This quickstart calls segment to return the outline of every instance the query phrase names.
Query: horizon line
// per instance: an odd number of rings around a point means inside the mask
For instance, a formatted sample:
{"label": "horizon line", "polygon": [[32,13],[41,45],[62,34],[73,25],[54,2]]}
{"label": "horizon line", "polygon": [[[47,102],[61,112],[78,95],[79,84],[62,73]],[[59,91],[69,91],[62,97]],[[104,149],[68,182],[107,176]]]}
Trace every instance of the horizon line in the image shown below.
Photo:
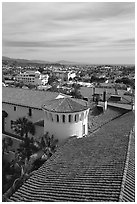
{"label": "horizon line", "polygon": [[52,62],[48,60],[33,59],[19,58],[15,58],[3,55],[2,56],[2,57],[6,57],[14,60],[22,60],[35,61],[33,60],[38,61],[40,61],[44,63],[44,62],[47,63],[51,63],[49,64],[54,63],[59,63],[60,65],[60,62],[58,61],[66,61],[69,65],[69,63],[74,64],[78,64],[93,65],[134,65],[135,67],[135,63],[93,63],[89,62],[91,63],[81,62],[80,63],[67,60],[64,60],[52,61]]}

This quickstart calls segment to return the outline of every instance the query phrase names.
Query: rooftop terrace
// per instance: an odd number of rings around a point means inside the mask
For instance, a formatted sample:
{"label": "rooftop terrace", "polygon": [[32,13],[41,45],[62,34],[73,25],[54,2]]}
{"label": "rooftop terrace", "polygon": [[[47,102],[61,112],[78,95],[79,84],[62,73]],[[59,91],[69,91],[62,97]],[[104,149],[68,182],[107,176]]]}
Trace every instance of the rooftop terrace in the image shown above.
{"label": "rooftop terrace", "polygon": [[96,106],[95,108],[94,106],[93,110],[91,107],[89,114],[89,121],[88,123],[89,133],[91,133],[99,128],[105,124],[118,117],[127,112],[127,110],[120,109],[115,107],[110,107],[108,106],[107,110],[99,114]]}

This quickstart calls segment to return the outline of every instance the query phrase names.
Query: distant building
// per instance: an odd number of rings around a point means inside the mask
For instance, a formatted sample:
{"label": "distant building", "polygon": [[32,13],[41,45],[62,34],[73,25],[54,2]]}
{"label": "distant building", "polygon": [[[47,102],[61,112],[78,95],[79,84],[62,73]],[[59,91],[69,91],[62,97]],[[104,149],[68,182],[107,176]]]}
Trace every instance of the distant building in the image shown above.
{"label": "distant building", "polygon": [[54,71],[54,73],[56,76],[57,77],[63,81],[65,80],[68,81],[71,77],[73,79],[76,75],[76,73],[72,71],[71,71],[57,70],[59,71]]}
{"label": "distant building", "polygon": [[44,85],[48,83],[48,78],[50,77],[46,74],[47,75],[43,75],[38,71],[27,71],[23,73],[21,73],[14,78],[19,82],[23,82],[27,84],[40,85]]}
{"label": "distant building", "polygon": [[51,85],[45,85],[47,86],[41,85],[40,85],[36,88],[39,90],[46,90],[52,87]]}
{"label": "distant building", "polygon": [[76,83],[84,87],[94,87],[94,85],[90,83],[86,82],[78,82]]}
{"label": "distant building", "polygon": [[54,71],[54,75],[63,81],[66,80],[67,80],[67,75],[68,73],[67,72],[62,70],[63,71],[57,70],[59,71]]}
{"label": "distant building", "polygon": [[71,71],[69,72],[68,73],[68,81],[70,78],[73,79],[76,77],[76,73],[72,71]]}
{"label": "distant building", "polygon": [[3,81],[2,83],[2,86],[5,87],[6,87],[6,85]]}

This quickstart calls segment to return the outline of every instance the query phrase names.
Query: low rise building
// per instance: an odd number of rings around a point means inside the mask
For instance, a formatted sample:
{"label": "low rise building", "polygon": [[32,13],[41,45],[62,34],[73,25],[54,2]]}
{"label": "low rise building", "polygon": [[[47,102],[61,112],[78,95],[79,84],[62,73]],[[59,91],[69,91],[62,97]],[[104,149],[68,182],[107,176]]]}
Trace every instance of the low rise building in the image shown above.
{"label": "low rise building", "polygon": [[68,73],[68,81],[70,78],[73,79],[76,77],[76,73],[72,71],[71,71],[69,72]]}
{"label": "low rise building", "polygon": [[44,92],[33,90],[19,89],[15,88],[3,87],[3,92],[2,104],[3,116],[3,132],[15,134],[13,129],[13,125],[16,120],[22,117],[26,117],[35,124],[36,130],[35,137],[37,138],[41,137],[44,133],[49,132],[50,135],[54,135],[56,137],[61,141],[75,135],[76,136],[81,137],[88,134],[88,114],[89,110],[87,106],[87,103],[81,100],[76,99],[72,99],[71,97],[64,94],[53,92],[49,92],[44,91]]}
{"label": "low rise building", "polygon": [[43,135],[44,133],[44,124],[42,127],[40,123],[38,123],[39,121],[44,120],[44,113],[41,107],[44,102],[44,101],[55,98],[60,94],[58,93],[49,92],[33,91],[35,90],[19,89],[15,88],[3,87],[2,96],[2,110],[6,112],[7,114],[7,116],[3,118],[3,132],[11,133],[14,134],[13,127],[14,121],[15,121],[19,118],[24,117],[28,118],[28,120],[32,121],[35,125],[36,130],[35,137],[37,137],[37,138]]}
{"label": "low rise building", "polygon": [[48,78],[50,77],[46,74],[47,75],[43,75],[38,71],[27,71],[23,73],[21,73],[15,77],[18,82],[23,82],[27,84],[40,85],[44,85],[48,83]]}
{"label": "low rise building", "polygon": [[56,76],[57,77],[63,81],[66,80],[67,81],[71,78],[72,80],[75,76],[76,78],[76,73],[72,71],[71,71],[57,70],[59,71],[55,71],[54,73]]}

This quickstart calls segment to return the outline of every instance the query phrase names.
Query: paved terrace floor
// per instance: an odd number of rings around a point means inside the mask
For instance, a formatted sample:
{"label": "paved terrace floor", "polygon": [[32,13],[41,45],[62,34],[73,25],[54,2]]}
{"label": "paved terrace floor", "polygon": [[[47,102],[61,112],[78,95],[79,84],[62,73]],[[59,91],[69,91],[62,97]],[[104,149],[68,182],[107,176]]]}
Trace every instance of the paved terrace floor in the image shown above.
{"label": "paved terrace floor", "polygon": [[131,104],[126,104],[116,103],[108,102],[108,105],[114,107],[121,108],[127,110],[132,110],[132,108]]}
{"label": "paved terrace floor", "polygon": [[97,108],[93,108],[92,110],[92,107],[89,113],[89,117],[88,128],[89,133],[91,133],[98,129],[99,128],[103,125],[120,116],[126,112],[127,112],[127,110],[116,108],[118,107],[110,107],[108,106],[107,110],[99,114],[98,115],[98,111]]}
{"label": "paved terrace floor", "polygon": [[80,139],[74,138],[69,140],[61,147],[58,150],[50,159],[26,181],[24,185],[22,185],[18,191],[13,194],[8,201],[27,201],[38,201],[80,201],[82,202],[87,201],[91,202],[96,201],[100,202],[101,201],[105,202],[110,201],[119,201],[121,186],[123,179],[123,173],[125,168],[125,164],[127,153],[129,141],[129,135],[130,131],[134,124],[134,116],[133,112],[130,112],[108,123],[100,128],[99,131],[92,133],[89,137],[79,138]]}

